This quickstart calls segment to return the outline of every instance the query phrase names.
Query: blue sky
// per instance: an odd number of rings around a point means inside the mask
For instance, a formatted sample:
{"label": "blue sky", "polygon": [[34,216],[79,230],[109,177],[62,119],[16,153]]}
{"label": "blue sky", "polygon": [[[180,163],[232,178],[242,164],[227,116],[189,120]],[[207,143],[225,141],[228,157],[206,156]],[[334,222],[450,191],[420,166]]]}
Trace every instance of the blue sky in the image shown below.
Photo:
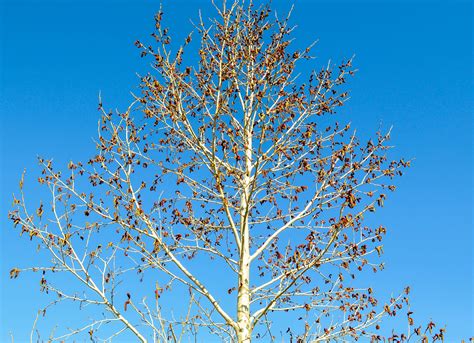
{"label": "blue sky", "polygon": [[[398,154],[415,159],[413,166],[398,183],[398,190],[376,217],[390,229],[385,244],[386,269],[378,278],[378,288],[397,290],[409,283],[413,288],[412,301],[417,319],[431,319],[447,325],[447,342],[458,342],[473,336],[472,173],[472,108],[473,104],[472,35],[472,5],[466,1],[321,1],[297,0],[293,20],[298,27],[294,35],[298,44],[318,38],[315,66],[321,66],[331,57],[335,62],[356,54],[355,63],[360,72],[351,81],[351,99],[343,115],[363,134],[374,132],[381,125],[394,126],[392,137]],[[59,162],[84,158],[93,154],[97,119],[97,99],[99,90],[107,107],[124,108],[131,99],[130,92],[137,91],[138,79],[135,73],[147,70],[147,62],[139,58],[139,52],[133,45],[134,40],[148,37],[153,27],[153,15],[159,6],[159,1],[45,1],[3,0],[0,10],[0,45],[1,186],[0,195],[1,233],[0,282],[1,288],[0,341],[6,341],[10,331],[14,332],[17,342],[28,337],[36,309],[44,303],[36,285],[8,279],[8,270],[17,265],[27,266],[34,256],[34,245],[19,237],[6,218],[22,170],[26,167],[33,181],[37,155],[52,157]],[[172,19],[168,21],[173,31],[182,36],[192,28],[187,18],[195,18],[199,8],[210,14],[208,1],[165,1],[164,9]],[[273,0],[276,8],[287,8],[286,1]]]}

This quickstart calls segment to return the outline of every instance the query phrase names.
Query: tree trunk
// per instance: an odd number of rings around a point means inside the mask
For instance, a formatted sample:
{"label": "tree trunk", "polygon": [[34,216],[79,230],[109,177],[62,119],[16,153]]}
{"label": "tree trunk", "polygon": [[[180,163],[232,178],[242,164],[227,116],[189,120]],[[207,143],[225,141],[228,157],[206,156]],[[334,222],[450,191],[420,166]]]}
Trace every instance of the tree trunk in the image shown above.
{"label": "tree trunk", "polygon": [[249,215],[249,204],[251,188],[252,156],[252,133],[250,125],[250,116],[247,111],[244,122],[245,174],[243,180],[243,187],[241,195],[241,223],[240,227],[241,249],[239,264],[239,279],[237,305],[237,325],[238,329],[237,336],[239,343],[243,342],[248,343],[251,341],[251,334],[252,330],[250,316],[250,247],[248,219]]}
{"label": "tree trunk", "polygon": [[240,265],[239,282],[237,302],[237,329],[238,327],[237,337],[239,343],[249,343],[251,340],[251,333],[252,331],[250,319],[250,294],[249,290],[250,268],[250,260],[248,234],[248,225],[245,225],[244,233],[242,239],[242,251],[240,261]]}
{"label": "tree trunk", "polygon": [[[251,334],[250,311],[250,305],[249,282],[249,254],[247,254],[247,259],[241,259],[241,264],[239,280],[239,287],[237,303],[237,322],[238,330],[237,335],[239,343],[245,342],[248,343],[251,341]],[[244,256],[246,254],[241,254]]]}

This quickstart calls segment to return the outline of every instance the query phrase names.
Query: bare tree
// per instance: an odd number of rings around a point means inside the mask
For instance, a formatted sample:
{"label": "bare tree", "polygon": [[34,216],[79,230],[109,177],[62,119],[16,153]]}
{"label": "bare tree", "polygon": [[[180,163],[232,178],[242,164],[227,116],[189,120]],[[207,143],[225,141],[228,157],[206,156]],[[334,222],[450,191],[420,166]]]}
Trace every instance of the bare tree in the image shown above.
{"label": "bare tree", "polygon": [[[51,334],[50,340],[63,340],[81,333],[107,342],[128,331],[141,341],[185,341],[205,331],[224,341],[250,342],[253,337],[273,341],[282,330],[295,342],[350,341],[365,337],[374,341],[384,340],[379,324],[384,316],[393,316],[403,308],[408,311],[408,333],[402,334],[389,333],[391,341],[403,341],[416,336],[419,340],[442,339],[444,330],[433,332],[433,322],[423,329],[414,325],[407,299],[408,290],[384,302],[377,300],[371,288],[356,287],[353,278],[365,269],[375,272],[383,268],[379,257],[383,252],[382,239],[387,230],[382,226],[373,228],[364,224],[364,217],[383,205],[388,193],[396,189],[391,180],[409,166],[409,161],[387,159],[389,132],[377,132],[372,139],[362,143],[350,127],[335,120],[335,111],[347,101],[346,79],[355,73],[351,58],[336,66],[330,63],[301,81],[297,63],[311,59],[312,44],[301,50],[291,48],[293,27],[289,23],[289,15],[279,19],[269,8],[238,0],[215,7],[217,16],[209,22],[199,17],[194,33],[200,38],[196,43],[190,34],[181,46],[174,48],[167,28],[162,28],[162,12],[157,13],[154,40],[149,46],[137,41],[143,55],[152,56],[152,72],[141,78],[141,93],[124,113],[107,112],[102,105],[96,155],[86,163],[69,162],[68,172],[55,171],[51,160],[40,159],[42,174],[37,180],[51,192],[51,200],[42,202],[34,213],[26,206],[22,182],[10,218],[23,234],[36,241],[51,258],[47,265],[12,269],[11,277],[16,278],[23,269],[42,273],[41,289],[55,297],[39,314],[44,315],[49,306],[68,301],[77,302],[84,311],[91,309],[92,320],[77,328]],[[198,51],[197,55],[183,55],[188,50]]]}

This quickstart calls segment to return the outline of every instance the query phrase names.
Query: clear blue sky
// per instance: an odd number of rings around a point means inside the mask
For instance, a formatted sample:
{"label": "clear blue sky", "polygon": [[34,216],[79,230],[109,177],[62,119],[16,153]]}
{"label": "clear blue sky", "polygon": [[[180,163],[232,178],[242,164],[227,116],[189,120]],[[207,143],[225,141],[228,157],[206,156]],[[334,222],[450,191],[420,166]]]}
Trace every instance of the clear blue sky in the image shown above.
{"label": "clear blue sky", "polygon": [[[381,124],[394,126],[392,137],[398,153],[416,159],[412,167],[398,183],[398,190],[376,216],[390,229],[385,244],[386,270],[377,278],[378,288],[398,290],[408,283],[413,287],[412,302],[418,319],[432,319],[447,326],[448,343],[473,336],[472,173],[472,112],[473,106],[472,5],[466,1],[321,1],[297,0],[293,21],[298,27],[295,34],[297,42],[303,43],[318,37],[316,67],[330,58],[337,61],[355,54],[359,74],[351,81],[352,97],[343,114],[363,135],[375,131]],[[154,12],[159,8],[159,1],[143,1],[3,0],[0,10],[0,45],[1,186],[0,195],[1,233],[0,282],[1,292],[0,341],[5,342],[11,330],[19,342],[28,337],[35,310],[45,302],[38,291],[39,285],[8,279],[8,271],[16,265],[27,266],[34,256],[34,245],[19,237],[6,219],[13,192],[17,190],[20,174],[25,167],[32,172],[28,176],[33,179],[37,154],[63,161],[83,158],[93,154],[97,119],[97,97],[100,90],[106,106],[122,108],[131,100],[130,91],[137,90],[138,80],[135,73],[147,70],[147,62],[139,58],[139,52],[133,45],[134,40],[145,38],[152,32]],[[164,1],[165,10],[171,18],[171,29],[181,35],[191,29],[188,18],[196,18],[197,9],[209,9],[209,1]],[[279,8],[288,1],[274,1],[275,7]]]}

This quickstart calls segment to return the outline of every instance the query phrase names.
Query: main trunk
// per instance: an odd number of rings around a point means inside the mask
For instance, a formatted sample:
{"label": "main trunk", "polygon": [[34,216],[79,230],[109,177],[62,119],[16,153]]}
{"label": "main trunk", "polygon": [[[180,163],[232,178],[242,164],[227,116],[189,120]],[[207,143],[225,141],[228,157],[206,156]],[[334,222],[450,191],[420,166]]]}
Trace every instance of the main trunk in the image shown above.
{"label": "main trunk", "polygon": [[241,204],[240,217],[241,215],[240,228],[241,250],[239,265],[239,279],[237,305],[237,324],[238,328],[237,337],[239,343],[244,342],[249,343],[251,340],[251,334],[252,330],[250,316],[250,247],[248,219],[249,215],[249,205],[251,189],[252,157],[252,134],[250,122],[250,117],[247,112],[244,122],[244,140],[245,162],[245,172],[242,185],[241,200]]}
{"label": "main trunk", "polygon": [[[237,335],[239,343],[244,342],[250,342],[251,338],[250,308],[249,278],[249,256],[248,249],[243,248],[241,261],[240,262],[240,268],[239,283],[237,305],[237,320],[238,330]],[[245,253],[244,250],[248,250]]]}
{"label": "main trunk", "polygon": [[249,187],[246,179],[246,186],[244,189],[242,196],[241,230],[241,253],[239,263],[239,279],[237,305],[237,320],[238,330],[237,335],[239,343],[244,342],[250,342],[251,338],[250,306],[250,245],[249,238],[248,215],[247,197]]}

